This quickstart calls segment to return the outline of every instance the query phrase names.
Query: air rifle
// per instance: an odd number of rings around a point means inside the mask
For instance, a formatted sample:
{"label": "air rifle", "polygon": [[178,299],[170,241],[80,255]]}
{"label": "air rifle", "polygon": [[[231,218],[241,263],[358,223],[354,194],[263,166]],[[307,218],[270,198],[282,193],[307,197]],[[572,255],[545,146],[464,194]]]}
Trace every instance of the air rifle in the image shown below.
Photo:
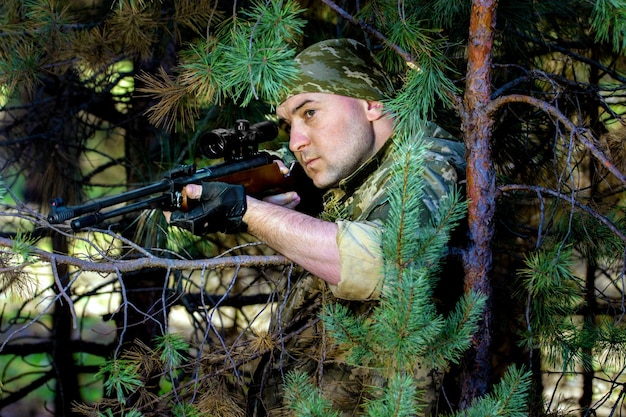
{"label": "air rifle", "polygon": [[[233,129],[214,129],[200,140],[200,151],[209,158],[223,158],[225,162],[199,169],[194,165],[181,165],[164,173],[162,179],[156,183],[81,205],[67,206],[62,198],[58,197],[50,201],[51,210],[47,218],[51,224],[59,224],[69,220],[72,229],[76,231],[99,224],[109,219],[133,212],[148,209],[157,209],[165,211],[188,210],[193,201],[187,201],[184,189],[185,185],[211,181],[217,181],[242,185],[246,188],[246,193],[256,197],[295,190],[307,204],[300,204],[299,210],[313,214],[319,211],[320,195],[298,165],[294,164],[287,175],[281,173],[278,165],[274,162],[275,158],[268,153],[258,149],[258,144],[272,140],[277,136],[278,130],[275,124],[269,121],[257,123],[251,126],[247,120],[238,119]],[[107,211],[103,210],[122,203],[129,204]]]}

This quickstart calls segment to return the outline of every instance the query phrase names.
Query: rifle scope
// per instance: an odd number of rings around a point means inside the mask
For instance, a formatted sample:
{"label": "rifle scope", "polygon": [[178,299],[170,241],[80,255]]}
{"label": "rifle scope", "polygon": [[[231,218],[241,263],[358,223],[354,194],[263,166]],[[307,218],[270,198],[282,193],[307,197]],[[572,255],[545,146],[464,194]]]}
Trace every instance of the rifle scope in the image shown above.
{"label": "rifle scope", "polygon": [[273,122],[267,121],[260,122],[251,126],[247,120],[243,119],[239,119],[235,121],[234,129],[226,129],[222,128],[211,130],[210,132],[199,137],[198,142],[199,149],[203,156],[212,159],[219,158],[223,158],[227,161],[234,161],[244,159],[255,155],[258,151],[258,144],[272,140],[278,135],[278,128]]}

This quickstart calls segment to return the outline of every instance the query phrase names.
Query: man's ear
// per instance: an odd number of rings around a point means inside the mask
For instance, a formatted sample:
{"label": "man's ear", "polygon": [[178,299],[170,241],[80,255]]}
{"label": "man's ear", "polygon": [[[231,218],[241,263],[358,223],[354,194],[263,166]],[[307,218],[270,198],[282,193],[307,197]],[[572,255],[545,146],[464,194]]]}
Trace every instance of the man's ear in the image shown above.
{"label": "man's ear", "polygon": [[374,121],[379,119],[384,116],[384,107],[382,102],[378,101],[367,101],[367,109],[366,113],[369,121]]}

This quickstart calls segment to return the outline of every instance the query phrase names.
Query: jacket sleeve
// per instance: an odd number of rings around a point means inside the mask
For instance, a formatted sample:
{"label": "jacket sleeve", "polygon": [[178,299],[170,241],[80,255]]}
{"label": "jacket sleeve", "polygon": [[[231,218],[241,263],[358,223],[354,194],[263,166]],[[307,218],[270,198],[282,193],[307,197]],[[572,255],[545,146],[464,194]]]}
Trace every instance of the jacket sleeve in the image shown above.
{"label": "jacket sleeve", "polygon": [[382,285],[383,267],[383,261],[381,240],[382,236],[382,225],[377,222],[363,221],[351,221],[337,220],[338,227],[337,242],[339,247],[341,267],[341,281],[336,285],[330,285],[330,289],[336,297],[349,300],[369,300],[379,298]]}

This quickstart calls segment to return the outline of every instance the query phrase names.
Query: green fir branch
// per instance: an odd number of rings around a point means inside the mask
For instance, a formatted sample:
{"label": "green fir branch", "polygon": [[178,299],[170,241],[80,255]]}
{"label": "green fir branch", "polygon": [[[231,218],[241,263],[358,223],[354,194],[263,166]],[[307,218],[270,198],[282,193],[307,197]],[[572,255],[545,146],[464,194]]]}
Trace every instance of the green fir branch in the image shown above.
{"label": "green fir branch", "polygon": [[331,402],[323,397],[317,388],[315,387],[306,374],[298,371],[293,371],[286,375],[286,385],[288,388],[285,393],[285,401],[288,408],[296,415],[300,417],[332,417],[339,416],[338,412],[333,410]]}
{"label": "green fir branch", "polygon": [[378,398],[366,402],[365,407],[366,415],[374,417],[387,416],[392,416],[396,417],[420,415],[419,393],[416,389],[414,379],[407,375],[400,374],[396,374],[391,377],[387,386]]}
{"label": "green fir branch", "polygon": [[181,63],[179,67],[179,79],[181,84],[186,88],[186,92],[189,96],[194,97],[198,104],[207,106],[213,103],[220,104],[225,98],[229,92],[226,87],[228,78],[228,74],[226,66],[226,51],[225,46],[213,40],[209,41],[203,40],[189,45],[188,49],[181,52]]}
{"label": "green fir branch", "polygon": [[160,361],[164,364],[166,370],[173,370],[181,366],[185,360],[186,354],[189,350],[189,345],[180,334],[167,333],[156,337],[155,344],[155,351],[160,352],[159,357]]}
{"label": "green fir branch", "polygon": [[305,22],[301,17],[305,10],[296,2],[292,0],[287,0],[283,1],[273,1],[269,2],[259,1],[253,4],[251,8],[242,10],[242,15],[248,18],[248,20],[255,23],[250,32],[250,36],[256,41],[266,39],[279,40],[288,44],[297,44],[304,33]]}
{"label": "green fir branch", "polygon": [[294,59],[296,53],[295,48],[286,46],[282,40],[274,38],[251,42],[249,36],[238,32],[233,38],[230,46],[226,47],[225,60],[225,74],[231,74],[224,88],[229,92],[233,99],[245,107],[253,100],[260,100],[276,104],[287,80],[293,80],[297,74]]}
{"label": "green fir branch", "polygon": [[419,58],[417,68],[410,69],[406,74],[403,87],[395,97],[386,103],[386,108],[394,115],[399,131],[410,131],[412,127],[420,124],[425,120],[431,120],[438,100],[447,106],[451,106],[453,94],[458,91],[451,79],[444,74],[449,68],[445,66],[445,61],[436,59],[433,55],[421,54]]}
{"label": "green fir branch", "polygon": [[180,53],[181,61],[175,70],[177,76],[175,80],[169,80],[163,77],[143,77],[148,87],[137,89],[159,100],[149,111],[151,122],[171,130],[177,120],[181,130],[193,126],[193,118],[201,107],[205,108],[232,100],[240,107],[245,107],[254,101],[276,104],[289,81],[294,80],[298,72],[294,59],[298,40],[302,35],[305,22],[300,16],[303,11],[294,0],[273,2],[257,2],[250,10],[246,9],[239,15],[223,21],[215,29],[215,34],[212,38],[196,40]]}
{"label": "green fir branch", "polygon": [[466,215],[467,203],[462,200],[462,195],[457,189],[453,189],[446,195],[438,199],[438,205],[436,213],[428,213],[424,200],[426,196],[423,179],[425,172],[424,161],[428,159],[427,144],[423,138],[423,132],[419,131],[397,136],[395,140],[396,150],[394,157],[396,161],[388,187],[395,192],[390,192],[390,216],[384,232],[384,241],[393,242],[393,245],[382,245],[386,259],[394,259],[394,272],[388,275],[394,276],[408,265],[425,268],[433,272],[445,253],[451,230],[457,226],[462,218]]}
{"label": "green fir branch", "polygon": [[347,307],[339,303],[335,304],[326,305],[320,317],[324,321],[326,330],[331,334],[335,342],[342,348],[349,352],[346,362],[354,366],[365,366],[373,361],[376,356],[376,350],[368,340],[370,333],[369,326],[372,322],[361,320],[349,311]]}
{"label": "green fir branch", "polygon": [[134,361],[118,359],[109,361],[98,371],[95,378],[102,377],[104,380],[104,388],[107,395],[109,396],[115,393],[117,400],[120,404],[124,404],[127,395],[132,393],[144,385],[140,373],[140,364]]}
{"label": "green fir branch", "polygon": [[626,332],[624,332],[624,326],[622,322],[617,322],[607,317],[598,317],[595,328],[597,337],[594,348],[598,355],[598,362],[602,363],[604,368],[612,368],[615,372],[623,369],[626,365]]}
{"label": "green fir branch", "polygon": [[42,52],[32,42],[25,40],[9,50],[6,51],[7,54],[6,59],[0,60],[0,84],[6,86],[7,96],[12,96],[16,90],[17,86],[21,86],[26,92],[27,96],[31,96],[35,88],[39,83],[39,76],[41,69]]}
{"label": "green fir branch", "polygon": [[480,321],[488,298],[475,292],[471,292],[463,295],[455,307],[452,313],[447,316],[441,332],[433,340],[437,340],[436,349],[427,349],[423,355],[425,364],[430,365],[436,368],[442,368],[446,366],[450,363],[457,363],[461,360],[463,353],[468,348],[468,342],[476,331],[478,322]]}
{"label": "green fir branch", "polygon": [[580,337],[581,325],[574,321],[579,308],[583,303],[583,296],[582,289],[572,271],[573,267],[573,252],[571,247],[557,244],[550,248],[529,254],[526,258],[526,268],[520,270],[520,276],[523,280],[523,288],[528,290],[527,321],[527,332],[522,336],[523,344],[531,349],[539,346],[544,349],[546,361],[553,365],[561,364],[565,370],[584,360],[582,351],[583,345]]}
{"label": "green fir branch", "polygon": [[294,59],[296,52],[295,47],[303,33],[305,22],[300,16],[305,11],[293,0],[284,1],[270,2],[257,1],[249,10],[242,11],[241,16],[226,20],[218,28],[216,37],[224,49],[223,75],[224,82],[221,86],[226,94],[231,97],[243,107],[247,106],[253,99],[276,104],[287,83],[296,78],[297,68]]}
{"label": "green fir branch", "polygon": [[595,0],[591,18],[591,26],[596,32],[595,42],[606,42],[611,44],[614,52],[618,54],[623,54],[626,50],[626,0]]}
{"label": "green fir branch", "polygon": [[413,138],[408,135],[399,135],[394,138],[396,148],[393,157],[396,162],[393,167],[388,186],[389,190],[389,203],[390,211],[388,220],[383,233],[383,250],[386,265],[392,265],[401,275],[401,270],[408,264],[408,260],[413,258],[415,245],[406,244],[412,242],[415,236],[411,233],[419,224],[422,218],[424,189],[422,180],[415,182],[414,179],[423,177],[424,167],[421,161],[425,159],[426,151],[422,141],[423,134],[419,136],[418,142],[414,147],[412,144]]}
{"label": "green fir branch", "polygon": [[513,366],[509,368],[499,384],[494,387],[493,392],[474,401],[468,409],[455,413],[455,417],[528,417],[527,400],[531,384],[530,373]]}
{"label": "green fir branch", "polygon": [[373,322],[372,326],[373,332],[369,339],[379,352],[378,357],[383,361],[380,366],[392,373],[397,370],[410,368],[414,366],[416,358],[421,358],[430,349],[444,326],[444,318],[437,313],[432,297],[433,282],[427,271],[422,271],[404,274],[402,278],[395,282],[385,284],[388,288],[381,300],[380,307],[376,309],[372,317]]}

